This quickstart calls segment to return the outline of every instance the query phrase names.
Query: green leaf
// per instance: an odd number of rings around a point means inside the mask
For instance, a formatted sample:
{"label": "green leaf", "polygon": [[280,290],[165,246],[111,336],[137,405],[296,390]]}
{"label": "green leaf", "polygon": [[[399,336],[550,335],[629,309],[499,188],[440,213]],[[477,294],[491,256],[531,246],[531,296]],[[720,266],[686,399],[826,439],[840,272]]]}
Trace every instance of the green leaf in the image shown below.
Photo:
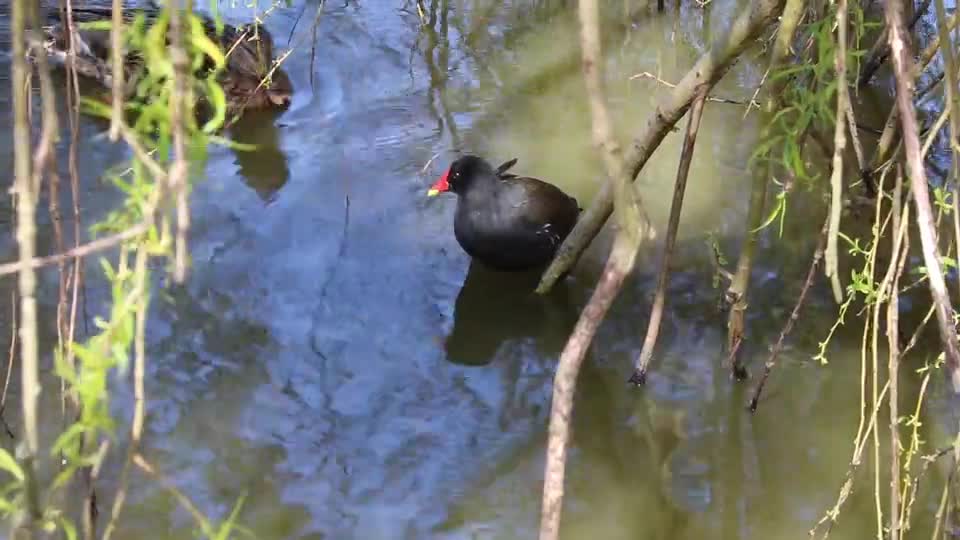
{"label": "green leaf", "polygon": [[25,477],[23,470],[14,458],[6,449],[0,448],[0,469],[5,470],[15,477],[18,481],[22,483]]}
{"label": "green leaf", "polygon": [[68,540],[77,540],[78,537],[76,528],[70,520],[66,518],[62,517],[59,520],[61,528],[63,529],[66,535]]}
{"label": "green leaf", "polygon": [[214,61],[216,70],[220,70],[224,67],[226,59],[223,53],[220,49],[206,34],[201,21],[198,17],[191,17],[191,40],[193,45]]}
{"label": "green leaf", "polygon": [[206,83],[208,100],[214,110],[214,114],[210,120],[206,122],[202,129],[203,133],[211,134],[223,126],[225,119],[227,107],[226,106],[226,96],[220,84],[215,80],[207,78]]}

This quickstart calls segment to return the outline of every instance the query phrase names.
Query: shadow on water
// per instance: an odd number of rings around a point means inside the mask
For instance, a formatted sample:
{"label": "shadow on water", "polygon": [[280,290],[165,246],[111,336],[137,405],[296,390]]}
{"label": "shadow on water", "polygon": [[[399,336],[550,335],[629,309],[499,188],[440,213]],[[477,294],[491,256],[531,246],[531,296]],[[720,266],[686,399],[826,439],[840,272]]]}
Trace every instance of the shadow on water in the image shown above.
{"label": "shadow on water", "polygon": [[564,339],[572,328],[578,314],[576,304],[572,303],[568,283],[561,283],[550,295],[542,296],[534,292],[540,276],[539,272],[507,273],[491,270],[476,262],[472,262],[455,302],[453,328],[444,343],[448,361],[469,366],[483,366],[493,361],[500,346],[509,340],[528,339],[535,341],[538,354],[548,357],[558,356]]}
{"label": "shadow on water", "polygon": [[264,111],[250,111],[228,129],[230,137],[234,142],[256,146],[253,150],[234,149],[236,163],[239,167],[239,173],[245,181],[260,197],[264,202],[269,203],[275,199],[276,194],[289,180],[290,172],[287,158],[280,146],[281,126],[275,125],[280,113]]}

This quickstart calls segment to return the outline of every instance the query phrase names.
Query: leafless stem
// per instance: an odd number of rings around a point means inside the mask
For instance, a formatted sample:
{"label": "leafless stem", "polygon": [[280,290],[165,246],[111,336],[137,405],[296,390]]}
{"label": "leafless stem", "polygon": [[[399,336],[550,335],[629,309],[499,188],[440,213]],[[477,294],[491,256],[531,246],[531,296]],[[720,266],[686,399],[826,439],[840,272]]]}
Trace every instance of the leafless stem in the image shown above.
{"label": "leafless stem", "polygon": [[131,466],[139,450],[144,423],[146,400],[144,383],[146,358],[145,351],[145,342],[147,303],[147,253],[144,248],[140,248],[137,253],[135,273],[139,280],[135,295],[139,298],[136,315],[134,374],[134,389],[135,407],[131,430],[131,439],[127,452],[127,456],[121,475],[120,484],[112,506],[110,519],[103,533],[102,540],[109,540],[115,528],[125,502]]}
{"label": "leafless stem", "polygon": [[823,257],[830,217],[828,216],[821,229],[818,242],[804,283],[790,316],[782,329],[777,341],[771,349],[770,354],[764,366],[764,372],[755,388],[748,407],[751,412],[756,411],[765,384],[782,350],[786,338],[799,318],[800,312],[805,302],[806,297],[814,281],[817,267]]}
{"label": "leafless stem", "polygon": [[[890,465],[891,474],[890,491],[890,540],[897,540],[900,536],[902,525],[899,518],[900,498],[900,449],[898,400],[899,396],[898,374],[900,361],[899,338],[899,298],[898,287],[908,254],[909,240],[907,236],[907,226],[909,222],[909,203],[903,205],[901,216],[902,169],[898,166],[898,174],[894,192],[892,213],[894,217],[891,262],[881,288],[881,298],[889,289],[889,297],[887,301],[886,320],[888,349],[888,375],[890,383],[889,413],[890,417],[891,446]],[[879,302],[874,313],[880,312]]]}
{"label": "leafless stem", "polygon": [[614,138],[603,92],[598,6],[596,0],[581,0],[579,4],[583,72],[591,108],[594,141],[600,149],[608,175],[617,186],[616,205],[620,227],[600,281],[588,304],[584,309],[562,352],[554,381],[550,418],[539,536],[541,540],[557,540],[559,536],[564,488],[565,464],[577,377],[585,355],[598,327],[620,289],[625,277],[632,269],[639,245],[642,228],[649,226],[635,195],[623,164],[620,148]]}
{"label": "leafless stem", "polygon": [[682,148],[671,207],[665,242],[664,252],[659,271],[657,287],[642,350],[636,362],[634,371],[629,382],[638,385],[643,385],[658,336],[664,307],[671,262],[675,244],[688,175],[706,96],[705,86],[694,101],[689,114],[689,121]]}
{"label": "leafless stem", "polygon": [[189,6],[181,8],[181,2],[171,9],[170,24],[170,55],[174,70],[174,88],[171,107],[171,127],[173,143],[173,161],[168,179],[170,191],[176,199],[177,229],[173,277],[175,282],[181,283],[185,280],[187,265],[187,236],[190,224],[189,208],[187,202],[187,177],[189,168],[187,159],[185,125],[188,112],[189,94],[187,79],[189,72],[189,60],[185,49],[183,25],[190,12]]}
{"label": "leafless stem", "polygon": [[[960,108],[957,103],[958,71],[955,52],[952,45],[948,29],[946,12],[943,0],[936,0],[935,5],[937,17],[938,35],[941,43],[947,44],[941,49],[944,65],[944,71],[947,82],[944,93],[945,105],[945,111],[949,111],[950,121],[950,134],[951,148],[960,135]],[[952,213],[955,243],[960,250],[960,192],[957,187],[960,182],[960,166],[955,148],[953,153],[955,158],[951,160],[951,177],[953,209]],[[960,277],[958,277],[958,287],[960,287]]]}
{"label": "leafless stem", "polygon": [[172,494],[182,507],[188,511],[197,523],[206,528],[208,522],[206,518],[196,505],[164,476],[151,465],[141,454],[138,453],[133,456],[133,463],[137,466]]}
{"label": "leafless stem", "polygon": [[[74,37],[72,0],[62,0],[64,27],[67,28],[69,55],[70,60],[67,64],[67,105],[69,113],[70,137],[68,164],[72,201],[73,217],[74,249],[79,248],[81,244],[81,220],[79,202],[79,172],[77,164],[77,154],[79,127],[79,105],[80,101],[78,76],[73,61],[76,57]],[[72,346],[75,334],[79,292],[83,282],[84,263],[82,257],[78,256],[74,258],[72,277],[72,294],[67,336],[68,347],[65,362],[73,369],[75,352]],[[75,406],[79,409],[79,396],[72,389],[69,394]]]}
{"label": "leafless stem", "polygon": [[3,386],[2,395],[0,395],[0,417],[7,433],[12,438],[16,438],[2,414],[6,409],[6,401],[12,369],[15,360],[17,340],[17,300],[15,291],[11,291],[11,332],[10,345],[8,353],[8,361]]}
{"label": "leafless stem", "polygon": [[[12,73],[11,77],[14,119],[14,158],[15,190],[17,198],[17,237],[20,261],[28,261],[34,258],[36,237],[35,216],[38,186],[31,174],[31,150],[27,100],[28,94],[29,75],[26,64],[26,30],[28,2],[14,2],[11,9]],[[35,295],[36,277],[34,270],[30,268],[19,273],[19,285],[21,321],[20,329],[22,410],[23,416],[25,450],[21,465],[26,474],[26,497],[29,525],[32,530],[42,515],[40,507],[34,466],[38,451],[38,432],[37,399],[40,389],[38,376],[37,307]]]}
{"label": "leafless stem", "polygon": [[117,141],[120,134],[120,126],[123,120],[124,84],[123,33],[124,29],[122,0],[113,0],[112,6],[111,39],[112,83],[112,102],[111,121],[109,136],[112,141]]}
{"label": "leafless stem", "polygon": [[598,284],[582,313],[561,354],[554,382],[548,436],[546,465],[539,540],[554,540],[558,539],[564,488],[565,464],[571,428],[573,401],[578,373],[587,350],[598,328],[618,293],[626,275],[620,269],[624,264],[620,259],[635,256],[636,248],[625,241],[622,236],[618,236],[611,254],[608,259]]}
{"label": "leafless stem", "polygon": [[960,392],[960,350],[957,343],[957,334],[953,319],[953,309],[947,292],[939,256],[927,181],[919,144],[918,129],[912,100],[913,80],[913,68],[912,57],[908,54],[902,15],[902,1],[889,0],[885,8],[897,89],[897,101],[914,201],[917,211],[917,222],[931,295],[936,308],[941,340],[946,359],[946,366],[955,392]]}
{"label": "leafless stem", "polygon": [[[718,103],[739,105],[744,106],[759,107],[759,104],[753,99],[747,102],[731,99],[712,96],[708,96],[705,101]],[[629,77],[629,80],[634,80],[640,78],[645,78],[654,80],[658,83],[671,88],[676,88],[676,84],[671,83],[648,71],[644,71],[635,74]]]}
{"label": "leafless stem", "polygon": [[112,235],[106,236],[71,249],[63,253],[29,259],[11,263],[0,264],[0,276],[21,272],[25,270],[31,270],[52,264],[56,264],[69,259],[82,257],[114,247],[126,241],[145,233],[151,224],[144,222]]}
{"label": "leafless stem", "polygon": [[838,273],[838,242],[840,222],[843,201],[842,197],[843,155],[846,145],[846,129],[844,119],[847,106],[846,50],[847,38],[847,0],[839,0],[837,11],[837,45],[835,57],[835,64],[837,87],[837,99],[834,138],[834,151],[832,164],[831,185],[832,189],[829,224],[825,254],[825,275],[830,281],[835,301],[839,304],[843,302],[843,292]]}

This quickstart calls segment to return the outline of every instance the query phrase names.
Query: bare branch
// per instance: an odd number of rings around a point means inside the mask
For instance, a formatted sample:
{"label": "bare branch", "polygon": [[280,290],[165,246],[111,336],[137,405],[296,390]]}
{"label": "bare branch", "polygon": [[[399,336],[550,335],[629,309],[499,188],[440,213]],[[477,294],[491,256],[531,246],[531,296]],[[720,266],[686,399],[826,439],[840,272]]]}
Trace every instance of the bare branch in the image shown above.
{"label": "bare branch", "polygon": [[122,37],[124,26],[122,0],[113,0],[112,7],[111,34],[112,86],[112,102],[111,121],[109,136],[112,141],[116,141],[120,133],[120,126],[123,120],[124,84],[124,74],[122,42]]}
{"label": "bare branch", "polygon": [[902,18],[902,1],[888,0],[885,10],[896,79],[898,109],[901,122],[913,198],[917,211],[917,221],[931,295],[936,308],[941,340],[946,359],[947,371],[955,392],[960,392],[960,350],[957,343],[957,334],[953,318],[954,312],[947,292],[940,261],[926,175],[921,156],[917,122],[912,100],[913,82],[913,60],[907,49],[906,36]]}
{"label": "bare branch", "polygon": [[[14,187],[17,198],[17,238],[20,262],[33,260],[36,245],[35,212],[39,186],[35,185],[31,172],[31,145],[27,101],[29,94],[29,75],[26,64],[26,30],[28,2],[19,1],[13,3],[11,11],[12,73],[11,77],[14,119]],[[26,474],[26,497],[29,525],[32,530],[42,515],[36,482],[34,464],[38,451],[38,424],[37,401],[40,390],[38,374],[38,347],[36,287],[36,276],[34,270],[30,268],[19,273],[19,290],[21,306],[20,342],[21,348],[21,398],[24,429],[25,455],[22,461],[22,466]]]}
{"label": "bare branch", "polygon": [[658,336],[665,302],[667,283],[669,278],[670,266],[675,245],[684,195],[690,166],[706,96],[705,86],[695,100],[689,114],[689,121],[682,148],[674,190],[665,242],[664,252],[659,271],[657,287],[642,349],[635,363],[635,369],[630,379],[631,383],[638,385],[644,384],[649,365]]}
{"label": "bare branch", "polygon": [[828,215],[821,229],[818,242],[813,255],[805,280],[790,316],[782,329],[777,341],[771,349],[770,354],[764,365],[764,372],[755,388],[748,407],[751,412],[756,411],[765,384],[783,348],[786,337],[790,334],[794,325],[799,318],[800,312],[805,302],[806,297],[815,279],[817,267],[823,257],[830,217]]}
{"label": "bare branch", "polygon": [[82,257],[117,246],[123,242],[134,238],[145,233],[149,228],[149,223],[144,222],[112,235],[103,237],[71,249],[63,253],[23,260],[12,263],[0,264],[0,276],[16,273],[62,262],[72,258]]}
{"label": "bare branch", "polygon": [[842,198],[843,156],[846,145],[846,129],[844,119],[847,110],[848,88],[846,73],[847,17],[847,0],[839,0],[837,11],[837,44],[835,56],[835,64],[837,87],[837,98],[834,137],[834,151],[832,160],[830,216],[825,255],[825,275],[830,281],[835,302],[839,304],[843,302],[843,292],[838,273],[838,245],[839,229],[843,202]]}
{"label": "bare branch", "polygon": [[[752,0],[750,5],[714,43],[677,85],[676,89],[663,99],[647,122],[646,126],[634,141],[624,159],[629,178],[634,179],[667,134],[688,109],[702,84],[711,88],[726,72],[740,53],[783,9],[783,0]],[[583,251],[600,230],[613,211],[614,187],[609,181],[604,186],[563,243],[555,259],[544,273],[536,292],[542,293],[549,291],[559,278],[573,266]]]}

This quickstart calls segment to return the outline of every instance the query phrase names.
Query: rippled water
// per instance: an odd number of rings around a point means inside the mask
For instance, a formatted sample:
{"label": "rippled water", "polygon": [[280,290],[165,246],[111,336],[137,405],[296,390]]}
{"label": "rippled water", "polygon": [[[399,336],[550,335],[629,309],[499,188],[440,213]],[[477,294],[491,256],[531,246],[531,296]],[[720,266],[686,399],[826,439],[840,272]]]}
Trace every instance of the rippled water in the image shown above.
{"label": "rippled water", "polygon": [[[421,29],[413,2],[326,2],[312,66],[308,23],[318,5],[312,0],[274,11],[265,22],[281,46],[305,6],[286,66],[296,88],[292,107],[280,116],[249,116],[232,136],[262,146],[251,154],[215,148],[192,196],[191,275],[186,288],[166,290],[153,305],[149,326],[149,414],[144,453],[209,515],[224,518],[240,494],[248,496],[240,519],[262,538],[530,538],[536,533],[552,376],[560,350],[598,275],[608,238],[597,243],[567,282],[547,298],[531,296],[531,276],[503,276],[472,266],[452,235],[453,198],[426,199],[424,190],[458,152],[479,152],[496,162],[519,156],[517,171],[547,178],[587,203],[596,191],[600,164],[592,145],[579,65],[575,4],[564,2],[426,2],[428,26]],[[819,283],[756,415],[744,412],[749,384],[735,384],[722,366],[726,316],[717,312],[707,238],[713,234],[733,260],[740,244],[751,173],[746,165],[758,137],[758,118],[737,105],[711,104],[706,108],[693,164],[658,354],[646,389],[637,391],[625,384],[646,327],[660,245],[647,247],[587,358],[580,382],[569,463],[564,538],[774,538],[803,535],[833,503],[850,459],[858,419],[859,329],[853,324],[834,337],[828,367],[809,360],[835,316],[829,291]],[[638,72],[676,81],[739,7],[733,0],[714,0],[708,12],[692,6],[660,15],[630,0],[616,6],[604,29],[611,103],[623,138],[638,130],[665,89]],[[798,194],[788,217],[784,240],[765,234],[753,280],[747,357],[755,374],[799,293],[823,210],[814,196]],[[188,538],[192,521],[159,486],[138,476],[120,531],[122,538]],[[125,149],[105,142],[103,126],[84,119],[80,157],[84,225],[103,217],[119,197],[100,177],[107,166],[126,160]],[[674,132],[643,171],[639,187],[653,220],[664,230],[682,135]],[[833,537],[852,538],[875,534],[870,480],[865,474]],[[737,64],[715,93],[746,100],[762,78],[763,62],[751,59]],[[56,272],[41,272],[41,307],[47,348],[55,339]],[[109,294],[91,262],[85,305],[89,317],[102,311]],[[56,384],[50,377],[43,398],[46,437],[61,429]],[[0,207],[0,259],[16,257],[7,200]],[[9,124],[9,55],[0,66],[0,117]],[[118,383],[113,404],[119,418],[133,411],[128,387]],[[9,296],[14,280],[0,280],[3,329],[9,326]],[[39,250],[54,251],[49,218],[41,216]],[[104,486],[116,485],[119,459],[115,457],[102,472]],[[945,421],[939,380],[930,427]],[[250,9],[223,4],[227,20],[245,21]],[[0,161],[11,162],[9,130],[0,131]],[[915,377],[905,374],[905,405],[916,399]],[[940,447],[947,441],[933,429],[930,443]],[[0,331],[0,351],[10,340]]]}

